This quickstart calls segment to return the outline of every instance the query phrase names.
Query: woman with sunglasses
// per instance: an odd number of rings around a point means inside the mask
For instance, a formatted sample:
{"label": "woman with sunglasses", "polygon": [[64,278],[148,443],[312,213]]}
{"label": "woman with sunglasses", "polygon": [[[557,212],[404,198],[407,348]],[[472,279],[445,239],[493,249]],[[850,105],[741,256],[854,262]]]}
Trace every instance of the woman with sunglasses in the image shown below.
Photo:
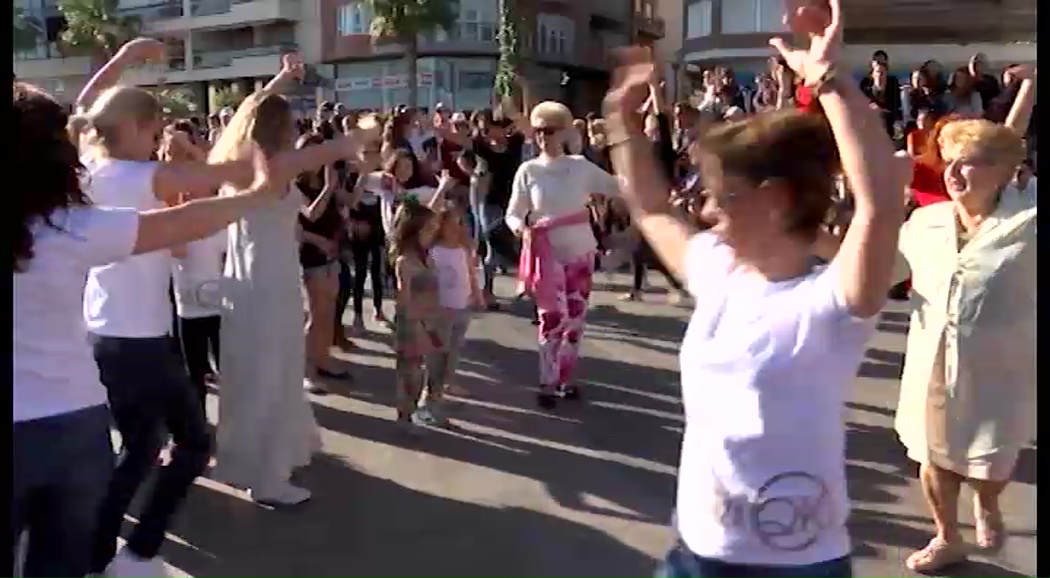
{"label": "woman with sunglasses", "polygon": [[539,320],[539,383],[538,404],[545,409],[554,408],[557,397],[576,399],[579,390],[569,382],[576,362],[591,290],[597,244],[590,226],[589,199],[593,194],[614,194],[617,189],[616,179],[582,156],[565,154],[564,148],[573,120],[570,110],[561,103],[549,101],[535,106],[530,115],[532,131],[540,153],[538,157],[522,164],[515,176],[505,221],[510,229],[524,238],[518,277],[536,303]]}

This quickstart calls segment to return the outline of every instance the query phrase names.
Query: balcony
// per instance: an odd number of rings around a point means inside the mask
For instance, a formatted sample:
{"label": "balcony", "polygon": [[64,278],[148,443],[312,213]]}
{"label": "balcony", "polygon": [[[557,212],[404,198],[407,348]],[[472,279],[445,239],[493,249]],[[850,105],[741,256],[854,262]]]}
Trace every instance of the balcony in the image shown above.
{"label": "balcony", "polygon": [[180,8],[179,14],[154,20],[143,19],[147,32],[155,34],[171,34],[204,29],[218,30],[230,28],[238,28],[283,21],[298,21],[301,17],[300,0],[189,0],[189,14]]}
{"label": "balcony", "polygon": [[656,16],[647,16],[643,14],[636,14],[634,20],[634,25],[637,35],[640,36],[658,40],[664,38],[666,31],[666,24],[663,18]]}
{"label": "balcony", "polygon": [[20,79],[31,80],[45,78],[70,77],[89,75],[94,71],[90,57],[70,57],[68,58],[47,58],[23,60],[15,60],[13,64],[14,74]]}
{"label": "balcony", "polygon": [[144,85],[177,84],[235,78],[247,78],[273,76],[281,68],[280,58],[282,54],[298,50],[295,44],[276,44],[278,45],[259,46],[241,50],[217,51],[198,51],[191,55],[192,66],[186,66],[185,59],[173,59],[169,66],[143,68],[129,72],[127,76],[129,82],[136,85]]}

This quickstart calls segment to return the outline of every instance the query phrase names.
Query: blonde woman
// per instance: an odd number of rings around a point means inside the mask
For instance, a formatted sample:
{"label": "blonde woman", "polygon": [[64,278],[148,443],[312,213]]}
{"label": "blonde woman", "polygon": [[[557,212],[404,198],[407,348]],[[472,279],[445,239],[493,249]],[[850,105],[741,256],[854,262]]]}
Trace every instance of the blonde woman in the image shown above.
{"label": "blonde woman", "polygon": [[920,479],[938,533],[928,545],[907,559],[907,566],[917,572],[932,572],[964,559],[968,551],[959,532],[957,508],[963,482],[975,489],[973,500],[977,547],[996,551],[1006,537],[998,498],[1011,478],[1020,450],[1035,436],[1036,366],[1036,208],[1032,198],[1010,183],[1025,154],[1025,143],[1015,126],[1026,127],[1034,98],[1034,79],[1030,75],[1005,127],[985,120],[958,120],[944,127],[936,143],[945,162],[944,181],[951,201],[917,209],[902,229],[899,246],[911,273],[914,304],[895,427],[911,458],[921,464]]}
{"label": "blonde woman", "polygon": [[[303,290],[296,232],[297,218],[307,200],[295,186],[282,201],[255,210],[230,226],[226,266],[222,283],[225,302],[222,321],[222,394],[217,435],[217,479],[236,487],[248,489],[253,500],[272,505],[294,505],[310,499],[310,492],[289,482],[293,469],[309,464],[313,453],[320,449],[320,438],[304,388]],[[311,158],[295,174],[314,170],[342,159],[357,158],[356,136],[341,137],[291,153],[296,138],[290,104],[275,90],[301,78],[303,67],[297,57],[289,54],[279,75],[269,86],[245,99],[210,152],[210,162],[242,158],[254,145],[268,155],[302,154]],[[223,189],[222,195],[236,194],[241,184]]]}
{"label": "blonde woman", "polygon": [[[158,554],[166,531],[197,476],[208,464],[211,446],[204,409],[173,343],[168,289],[172,273],[171,254],[166,250],[151,250],[127,259],[117,258],[99,262],[88,272],[83,292],[83,321],[115,422],[121,434],[121,454],[100,510],[91,563],[92,572],[121,576],[163,576],[164,567]],[[73,124],[83,130],[87,147],[81,159],[88,172],[86,195],[97,205],[153,212],[198,197],[210,197],[225,182],[244,182],[243,191],[252,177],[248,150],[242,158],[210,163],[186,159],[161,162],[154,160],[165,123],[157,99],[142,89],[116,85],[124,69],[151,59],[164,59],[164,45],[154,39],[139,39],[125,45],[90,81],[78,99],[80,113]],[[156,459],[169,434],[174,442],[171,462],[160,471],[154,491],[125,547],[117,552],[117,541],[129,503],[156,465]],[[284,175],[311,159],[293,154],[270,157]],[[217,225],[197,236],[216,231]]]}
{"label": "blonde woman", "polygon": [[591,288],[597,244],[590,226],[589,198],[594,194],[614,194],[618,189],[615,178],[581,156],[564,154],[566,139],[577,133],[569,109],[561,103],[549,101],[537,105],[530,114],[531,125],[540,154],[537,158],[523,163],[514,178],[506,220],[510,229],[524,238],[519,275],[525,289],[536,301],[539,319],[539,405],[546,409],[554,408],[557,396],[573,399],[578,396],[578,389],[569,382],[577,360]]}

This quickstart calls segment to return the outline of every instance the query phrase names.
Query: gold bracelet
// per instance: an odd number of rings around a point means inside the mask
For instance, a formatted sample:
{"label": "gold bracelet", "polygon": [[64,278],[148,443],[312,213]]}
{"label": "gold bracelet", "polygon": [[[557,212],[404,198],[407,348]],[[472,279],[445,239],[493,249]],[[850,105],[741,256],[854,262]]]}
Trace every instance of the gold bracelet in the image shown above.
{"label": "gold bracelet", "polygon": [[644,136],[641,130],[632,130],[630,122],[619,113],[614,113],[606,117],[607,146],[612,148],[623,144],[638,136]]}

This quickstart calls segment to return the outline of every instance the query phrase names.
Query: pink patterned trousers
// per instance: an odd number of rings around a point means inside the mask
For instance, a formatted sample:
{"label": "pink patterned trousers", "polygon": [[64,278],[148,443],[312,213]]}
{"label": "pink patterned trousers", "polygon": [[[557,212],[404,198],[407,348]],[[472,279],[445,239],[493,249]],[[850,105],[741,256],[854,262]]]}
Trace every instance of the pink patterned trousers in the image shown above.
{"label": "pink patterned trousers", "polygon": [[587,256],[570,264],[563,265],[565,274],[563,286],[557,287],[557,305],[555,309],[538,308],[539,326],[539,356],[540,384],[545,388],[568,384],[577,363],[592,286],[592,279],[594,268],[594,259],[592,255]]}

